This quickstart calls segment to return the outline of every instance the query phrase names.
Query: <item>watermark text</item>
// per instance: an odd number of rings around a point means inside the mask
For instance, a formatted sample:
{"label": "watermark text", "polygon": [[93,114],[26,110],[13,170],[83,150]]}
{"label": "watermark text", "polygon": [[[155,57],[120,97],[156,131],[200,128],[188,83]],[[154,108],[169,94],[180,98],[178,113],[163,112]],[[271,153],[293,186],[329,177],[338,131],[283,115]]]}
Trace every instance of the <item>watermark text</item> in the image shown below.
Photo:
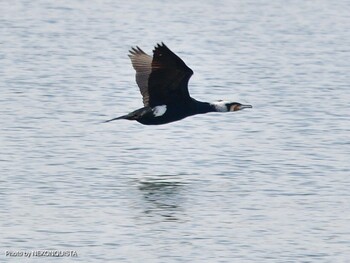
{"label": "watermark text", "polygon": [[71,250],[34,250],[28,251],[12,250],[6,250],[5,252],[5,256],[8,257],[24,257],[28,258],[35,257],[78,257],[78,255],[77,251]]}

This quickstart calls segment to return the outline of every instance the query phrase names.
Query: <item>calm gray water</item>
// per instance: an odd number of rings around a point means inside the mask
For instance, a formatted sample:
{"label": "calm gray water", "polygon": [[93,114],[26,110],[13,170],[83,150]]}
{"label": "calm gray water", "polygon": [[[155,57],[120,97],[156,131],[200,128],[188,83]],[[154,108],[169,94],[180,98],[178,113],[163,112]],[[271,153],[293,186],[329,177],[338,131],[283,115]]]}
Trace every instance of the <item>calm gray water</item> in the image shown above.
{"label": "calm gray water", "polygon": [[[143,1],[17,1],[0,1],[0,234],[0,262],[170,262],[350,262],[350,117],[349,106],[350,66],[350,1]],[[150,53],[154,45],[162,40],[196,72],[190,83],[190,93],[199,100],[210,101],[226,99],[252,104],[254,109],[228,114],[214,113],[188,118],[179,122],[161,126],[145,126],[130,121],[100,122],[141,107],[142,103],[127,52],[131,46],[138,45]],[[9,252],[39,250],[77,251],[78,257],[49,257],[30,259],[5,255]]]}

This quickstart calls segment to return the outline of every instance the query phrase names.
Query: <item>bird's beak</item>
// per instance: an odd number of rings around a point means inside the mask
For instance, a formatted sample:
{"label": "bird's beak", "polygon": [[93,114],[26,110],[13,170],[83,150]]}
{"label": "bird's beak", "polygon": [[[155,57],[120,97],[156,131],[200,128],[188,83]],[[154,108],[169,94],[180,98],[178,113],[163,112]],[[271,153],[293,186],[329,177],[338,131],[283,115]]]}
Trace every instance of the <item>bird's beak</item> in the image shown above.
{"label": "bird's beak", "polygon": [[239,110],[242,110],[246,108],[253,108],[252,105],[240,105],[239,108]]}

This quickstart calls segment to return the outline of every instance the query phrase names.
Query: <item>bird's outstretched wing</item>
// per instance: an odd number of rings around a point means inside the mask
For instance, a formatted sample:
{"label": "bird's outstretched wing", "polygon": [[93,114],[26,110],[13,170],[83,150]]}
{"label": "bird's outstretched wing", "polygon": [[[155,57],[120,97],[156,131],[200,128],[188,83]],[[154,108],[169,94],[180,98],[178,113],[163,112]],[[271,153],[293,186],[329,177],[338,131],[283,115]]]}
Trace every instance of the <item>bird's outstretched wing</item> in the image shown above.
{"label": "bird's outstretched wing", "polygon": [[188,90],[188,82],[193,73],[191,69],[175,54],[163,43],[157,45],[153,51],[152,67],[152,71],[149,77],[148,83],[149,101],[150,106],[153,106],[172,103],[177,104],[182,104],[187,102],[191,99]]}
{"label": "bird's outstretched wing", "polygon": [[152,57],[147,54],[138,47],[134,48],[132,48],[129,52],[131,53],[128,55],[131,60],[133,66],[136,71],[136,81],[139,87],[141,94],[143,97],[143,103],[146,108],[149,104],[149,96],[148,85],[149,77],[152,71]]}
{"label": "bird's outstretched wing", "polygon": [[188,82],[193,73],[191,69],[175,54],[163,43],[157,45],[153,51],[153,58],[147,54],[138,47],[132,48],[129,55],[133,66],[136,71],[136,80],[143,98],[143,102],[145,107],[149,106],[153,107],[159,105],[172,103],[177,104],[183,104],[191,100],[188,89]]}

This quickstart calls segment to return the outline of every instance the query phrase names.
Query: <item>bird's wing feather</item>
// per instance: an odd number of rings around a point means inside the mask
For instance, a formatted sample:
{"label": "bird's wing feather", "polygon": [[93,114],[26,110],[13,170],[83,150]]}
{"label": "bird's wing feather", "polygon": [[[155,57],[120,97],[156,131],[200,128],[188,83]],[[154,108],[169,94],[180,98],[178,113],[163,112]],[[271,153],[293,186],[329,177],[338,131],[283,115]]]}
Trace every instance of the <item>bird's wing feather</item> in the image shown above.
{"label": "bird's wing feather", "polygon": [[132,48],[129,52],[131,53],[128,55],[131,60],[133,67],[136,71],[136,81],[139,87],[141,94],[143,97],[143,103],[145,107],[147,107],[149,103],[149,96],[148,85],[149,77],[152,71],[152,57],[147,54],[138,47],[134,48]]}
{"label": "bird's wing feather", "polygon": [[157,45],[153,51],[152,70],[148,81],[149,103],[151,107],[158,105],[173,103],[180,104],[188,102],[191,99],[188,90],[188,82],[193,73],[193,72],[186,64],[163,43]]}

